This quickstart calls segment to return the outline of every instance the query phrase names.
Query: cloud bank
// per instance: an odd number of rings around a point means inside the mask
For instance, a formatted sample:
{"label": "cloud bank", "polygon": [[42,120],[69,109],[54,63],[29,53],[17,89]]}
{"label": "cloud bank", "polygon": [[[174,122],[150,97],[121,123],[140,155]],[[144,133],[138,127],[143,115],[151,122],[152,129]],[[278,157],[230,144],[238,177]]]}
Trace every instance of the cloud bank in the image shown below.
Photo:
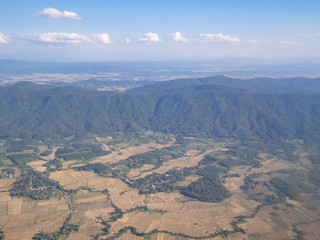
{"label": "cloud bank", "polygon": [[176,32],[172,34],[173,40],[176,42],[178,42],[185,43],[189,41],[185,38],[183,37],[182,36],[180,32]]}
{"label": "cloud bank", "polygon": [[204,42],[225,42],[234,43],[238,43],[241,41],[237,38],[233,37],[225,35],[224,35],[221,33],[214,34],[212,33],[207,33],[205,34],[200,34],[200,40]]}
{"label": "cloud bank", "polygon": [[312,34],[303,34],[297,35],[294,37],[309,39],[319,40],[320,38],[320,33],[316,33]]}
{"label": "cloud bank", "polygon": [[11,42],[11,39],[3,34],[3,33],[0,32],[0,44],[3,43],[7,43]]}
{"label": "cloud bank", "polygon": [[56,33],[51,33],[35,34],[28,37],[35,41],[47,43],[56,43],[77,44],[86,43],[97,44],[109,44],[114,42],[110,40],[109,34],[105,33],[97,34],[93,34],[89,36],[84,35],[75,33],[58,33],[54,32]]}
{"label": "cloud bank", "polygon": [[152,43],[161,42],[161,39],[160,39],[158,34],[156,33],[155,33],[150,32],[146,33],[138,39],[142,42]]}
{"label": "cloud bank", "polygon": [[93,34],[92,36],[92,40],[96,43],[109,44],[114,42],[110,40],[109,34],[105,33],[101,33],[103,34]]}
{"label": "cloud bank", "polygon": [[281,41],[280,43],[283,45],[298,45],[298,43],[294,41]]}
{"label": "cloud bank", "polygon": [[126,42],[124,43],[129,44],[131,42],[130,38],[126,38],[121,42]]}
{"label": "cloud bank", "polygon": [[64,11],[63,12],[58,10],[59,9],[52,8],[48,7],[50,8],[46,8],[36,14],[37,16],[42,17],[47,17],[53,19],[65,19],[78,20],[82,20],[82,17],[74,12]]}
{"label": "cloud bank", "polygon": [[33,40],[42,42],[51,43],[68,43],[77,44],[85,42],[90,42],[90,39],[84,35],[79,34],[75,33],[45,33],[41,34],[36,34],[32,36]]}
{"label": "cloud bank", "polygon": [[248,43],[255,44],[255,45],[259,44],[259,41],[253,39],[249,39],[248,42]]}

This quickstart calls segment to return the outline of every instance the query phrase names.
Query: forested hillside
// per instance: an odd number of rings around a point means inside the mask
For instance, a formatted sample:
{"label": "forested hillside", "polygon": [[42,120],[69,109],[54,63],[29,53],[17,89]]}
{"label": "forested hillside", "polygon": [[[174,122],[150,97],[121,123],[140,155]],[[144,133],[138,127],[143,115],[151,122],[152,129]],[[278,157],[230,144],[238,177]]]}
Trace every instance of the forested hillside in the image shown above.
{"label": "forested hillside", "polygon": [[[242,138],[271,138],[282,139],[316,137],[320,135],[320,93],[264,93],[223,86],[208,85],[181,87],[177,90],[169,91],[167,87],[159,87],[159,91],[138,91],[127,93],[105,92],[93,91],[75,87],[53,87],[24,82],[0,88],[0,120],[1,126],[0,133],[1,137],[15,136],[37,138],[56,138],[74,135],[83,135],[89,133],[104,134],[116,131],[129,131],[150,130],[190,135],[215,136],[232,136]],[[167,82],[158,84],[155,86],[169,85],[174,83]]]}

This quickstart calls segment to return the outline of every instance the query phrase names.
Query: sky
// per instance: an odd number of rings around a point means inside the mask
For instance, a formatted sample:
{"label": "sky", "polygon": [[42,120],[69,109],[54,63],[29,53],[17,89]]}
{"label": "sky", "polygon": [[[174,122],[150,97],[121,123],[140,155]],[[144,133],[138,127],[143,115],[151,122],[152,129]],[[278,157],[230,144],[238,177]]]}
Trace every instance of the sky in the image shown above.
{"label": "sky", "polygon": [[220,58],[261,58],[274,59],[312,57],[320,57],[320,0],[184,0],[58,0],[0,0],[0,58],[47,61],[127,61],[154,60],[198,60]]}

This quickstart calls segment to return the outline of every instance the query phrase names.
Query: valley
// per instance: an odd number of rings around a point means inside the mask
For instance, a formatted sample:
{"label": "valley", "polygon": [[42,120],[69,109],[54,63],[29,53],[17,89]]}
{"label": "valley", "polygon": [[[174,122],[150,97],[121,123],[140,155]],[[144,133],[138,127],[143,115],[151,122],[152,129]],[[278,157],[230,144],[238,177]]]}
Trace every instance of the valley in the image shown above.
{"label": "valley", "polygon": [[[309,159],[310,154],[304,151],[303,142],[295,140],[294,158],[280,146],[274,146],[273,151],[256,148],[263,142],[246,143],[233,138],[217,138],[185,137],[148,131],[140,134],[126,134],[120,133],[110,136],[65,139],[48,144],[41,141],[26,141],[19,139],[13,139],[2,142],[1,153],[1,213],[1,230],[8,239],[40,239],[45,236],[49,239],[239,239],[313,239],[318,234],[319,214],[319,179],[316,173],[317,165],[313,165]],[[207,188],[210,184],[200,185],[207,179],[221,190],[208,190],[213,196],[201,196],[208,191],[204,189],[199,191],[200,186]],[[19,158],[13,157],[10,153],[12,149]],[[300,181],[293,180],[293,176],[299,176]],[[186,191],[192,191],[193,184],[196,191],[191,194]],[[36,176],[42,180],[32,181]],[[27,156],[24,151],[29,151]]]}
{"label": "valley", "polygon": [[290,79],[250,79],[244,80],[220,76],[206,78],[184,79],[152,83],[123,91],[100,91],[74,86],[59,86],[24,82],[0,87],[0,203],[0,236],[6,239],[67,240],[158,239],[262,239],[316,239],[319,233],[320,212],[319,177],[319,148],[320,110],[319,79],[294,78]]}
{"label": "valley", "polygon": [[320,240],[320,1],[256,1],[170,0],[138,1],[126,0],[108,1],[50,0],[32,1],[0,0],[0,240],[289,240]]}

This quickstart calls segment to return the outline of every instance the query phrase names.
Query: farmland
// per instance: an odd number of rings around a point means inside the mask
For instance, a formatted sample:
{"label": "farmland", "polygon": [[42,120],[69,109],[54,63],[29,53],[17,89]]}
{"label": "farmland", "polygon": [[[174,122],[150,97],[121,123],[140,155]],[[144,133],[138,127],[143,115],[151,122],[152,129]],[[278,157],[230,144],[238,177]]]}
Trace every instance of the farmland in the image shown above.
{"label": "farmland", "polygon": [[68,215],[68,206],[66,201],[62,199],[52,198],[49,200],[38,200],[38,201],[27,198],[12,198],[7,191],[0,194],[1,214],[1,225],[5,233],[6,239],[31,239],[38,231],[53,232],[59,230]]}
{"label": "farmland", "polygon": [[[146,132],[139,136],[120,134],[99,137],[93,136],[71,139],[48,144],[44,142],[22,142],[18,139],[11,139],[0,148],[3,153],[0,180],[0,230],[4,232],[5,239],[31,239],[35,236],[53,236],[60,239],[179,239],[183,240],[190,239],[315,239],[320,234],[319,229],[320,201],[318,188],[319,180],[316,173],[317,168],[309,160],[309,155],[300,143],[295,151],[297,157],[293,160],[287,156],[281,147],[277,150],[267,148],[254,151],[236,139],[217,139],[175,136],[160,133]],[[203,187],[202,193],[196,191]],[[12,158],[13,153],[18,157]]]}

